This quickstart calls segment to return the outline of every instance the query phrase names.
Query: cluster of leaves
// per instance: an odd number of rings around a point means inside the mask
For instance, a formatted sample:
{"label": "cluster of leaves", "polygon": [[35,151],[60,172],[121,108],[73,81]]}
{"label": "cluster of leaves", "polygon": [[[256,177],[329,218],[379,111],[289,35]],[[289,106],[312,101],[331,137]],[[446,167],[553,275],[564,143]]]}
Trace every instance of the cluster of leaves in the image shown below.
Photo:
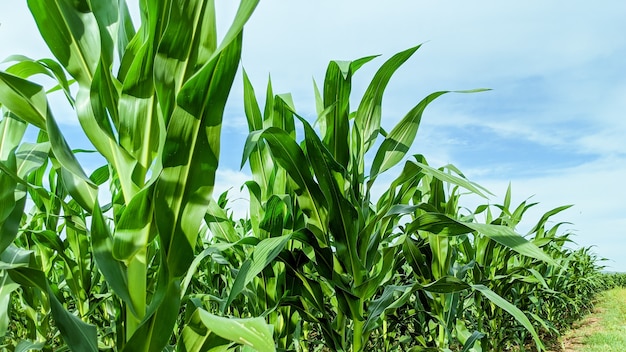
{"label": "cluster of leaves", "polygon": [[[375,56],[349,62],[331,61],[320,89],[315,86],[318,130],[297,112],[289,95],[275,95],[269,83],[262,110],[248,76],[244,73],[244,105],[250,133],[244,147],[242,166],[248,164],[253,178],[244,185],[251,199],[247,219],[233,219],[225,193],[215,201],[212,194],[219,153],[221,123],[227,97],[239,65],[243,26],[259,1],[243,0],[231,27],[219,44],[215,26],[214,0],[140,1],[142,25],[135,30],[124,1],[57,0],[47,3],[28,1],[32,13],[56,60],[11,57],[12,65],[0,74],[0,344],[6,350],[140,351],[307,350],[498,350],[532,341],[543,349],[539,334],[553,334],[591,308],[593,296],[600,290],[625,283],[624,275],[602,275],[599,261],[589,249],[567,249],[570,234],[559,234],[560,224],[548,227],[550,217],[568,208],[563,206],[546,213],[525,237],[514,231],[531,203],[512,207],[510,189],[502,205],[483,205],[472,211],[459,206],[464,191],[487,198],[488,191],[469,181],[452,165],[434,169],[419,153],[406,160],[426,106],[447,91],[433,93],[416,104],[388,133],[381,127],[383,93],[394,72],[420,48],[414,47],[394,55],[379,68],[355,110],[350,108],[352,76]],[[86,151],[70,149],[48,103],[48,95],[64,93],[86,135],[106,163],[87,175],[75,155]],[[30,79],[43,74],[55,82],[48,91]],[[373,200],[374,183],[388,178],[383,195]],[[24,141],[28,125],[36,130],[36,141]],[[106,188],[111,199],[98,200]]]}

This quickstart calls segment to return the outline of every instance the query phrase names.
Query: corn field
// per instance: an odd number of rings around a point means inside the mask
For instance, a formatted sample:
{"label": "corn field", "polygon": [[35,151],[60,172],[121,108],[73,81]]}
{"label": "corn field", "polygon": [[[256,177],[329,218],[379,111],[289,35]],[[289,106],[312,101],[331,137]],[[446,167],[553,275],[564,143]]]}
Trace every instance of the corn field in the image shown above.
{"label": "corn field", "polygon": [[[357,106],[350,106],[352,77],[376,56],[347,61],[330,61],[321,85],[315,87],[317,117],[301,117],[288,94],[275,95],[270,81],[259,96],[243,71],[244,104],[249,131],[240,163],[252,176],[243,186],[249,193],[248,217],[234,218],[227,193],[214,194],[226,102],[240,66],[244,25],[260,1],[243,0],[226,34],[218,41],[214,0],[140,0],[141,22],[134,24],[124,0],[27,0],[41,34],[55,58],[37,60],[17,55],[7,58],[7,69],[0,71],[0,348],[4,351],[398,351],[467,351],[544,350],[543,338],[554,336],[591,309],[595,294],[610,287],[626,285],[626,275],[602,273],[601,260],[588,248],[573,249],[571,234],[549,220],[570,206],[557,207],[543,215],[529,233],[522,235],[515,229],[533,203],[511,204],[511,187],[500,204],[491,204],[489,191],[467,179],[453,164],[434,168],[421,154],[408,155],[427,107],[443,94],[477,93],[483,90],[434,92],[421,100],[394,126],[382,126],[382,98],[395,71],[418,51],[419,45],[396,54],[381,63]],[[52,94],[65,97],[93,149],[72,150],[48,100]],[[103,158],[103,165],[87,173],[76,154],[89,152]],[[462,197],[470,193],[484,198],[485,204],[471,210],[462,206]],[[375,184],[386,189],[379,197],[372,194]]]}

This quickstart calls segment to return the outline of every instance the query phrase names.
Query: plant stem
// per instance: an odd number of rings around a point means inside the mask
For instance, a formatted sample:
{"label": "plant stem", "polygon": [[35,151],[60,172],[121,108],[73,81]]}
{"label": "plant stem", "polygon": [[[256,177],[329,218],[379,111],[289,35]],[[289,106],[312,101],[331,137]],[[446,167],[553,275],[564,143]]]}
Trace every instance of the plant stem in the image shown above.
{"label": "plant stem", "polygon": [[356,352],[362,351],[363,347],[363,330],[365,321],[363,319],[363,302],[360,300],[358,307],[359,307],[359,316],[354,317],[353,324],[353,346],[352,350]]}
{"label": "plant stem", "polygon": [[131,259],[128,265],[128,285],[132,303],[136,310],[137,315],[133,314],[131,308],[127,306],[127,338],[130,339],[139,326],[146,312],[146,280],[147,274],[146,255],[147,249],[143,248]]}

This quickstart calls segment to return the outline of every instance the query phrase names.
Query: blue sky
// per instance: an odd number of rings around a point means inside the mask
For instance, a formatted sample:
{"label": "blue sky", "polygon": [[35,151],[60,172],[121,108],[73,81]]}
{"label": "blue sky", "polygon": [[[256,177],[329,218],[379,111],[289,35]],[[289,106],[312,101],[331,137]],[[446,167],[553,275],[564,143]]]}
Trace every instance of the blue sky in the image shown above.
{"label": "blue sky", "polygon": [[[553,219],[573,223],[563,228],[576,232],[575,241],[582,246],[594,246],[595,253],[608,259],[609,270],[626,271],[626,166],[626,37],[622,34],[626,28],[626,2],[611,0],[595,3],[584,1],[523,1],[428,2],[408,0],[372,1],[345,0],[341,1],[262,0],[246,29],[242,62],[260,96],[270,73],[276,93],[292,92],[297,109],[307,116],[314,115],[312,77],[321,83],[328,60],[350,60],[373,54],[383,55],[365,66],[355,76],[354,107],[377,68],[394,53],[422,43],[422,48],[399,70],[389,85],[383,105],[383,126],[389,129],[414,105],[429,92],[488,87],[493,91],[475,94],[452,94],[441,97],[426,110],[413,152],[425,154],[432,166],[455,164],[471,179],[497,194],[490,202],[500,203],[508,185],[512,183],[514,204],[530,198],[541,203],[530,211],[518,230],[524,234],[544,212],[561,205],[570,204],[575,206]],[[25,5],[20,1],[0,4],[0,60],[15,52],[35,58],[49,56]],[[238,171],[241,149],[247,133],[242,106],[241,82],[237,80],[225,118],[219,189],[236,188],[247,179],[246,170]],[[80,130],[74,118],[69,114],[59,118],[73,147],[80,147]],[[234,13],[234,1],[217,1],[223,25]],[[480,201],[469,196],[465,203],[471,207]],[[234,203],[246,206],[240,199]]]}

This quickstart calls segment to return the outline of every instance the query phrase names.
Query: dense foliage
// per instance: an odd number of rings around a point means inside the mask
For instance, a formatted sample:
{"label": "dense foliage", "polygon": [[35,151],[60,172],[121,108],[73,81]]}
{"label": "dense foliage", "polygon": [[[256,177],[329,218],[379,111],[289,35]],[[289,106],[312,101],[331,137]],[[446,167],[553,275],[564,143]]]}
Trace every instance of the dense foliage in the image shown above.
{"label": "dense foliage", "polygon": [[[41,33],[56,59],[35,60],[14,55],[0,77],[0,347],[4,350],[142,351],[307,350],[359,351],[426,350],[494,351],[530,344],[542,350],[541,336],[555,335],[591,308],[596,292],[626,284],[625,274],[603,274],[601,262],[588,248],[572,249],[571,236],[549,219],[569,206],[559,207],[543,215],[528,235],[519,235],[515,229],[533,203],[511,204],[510,188],[501,204],[489,204],[487,190],[467,180],[455,166],[431,167],[420,153],[407,158],[426,107],[445,92],[436,92],[421,100],[388,133],[381,125],[383,93],[394,72],[420,48],[415,47],[396,54],[381,65],[355,109],[350,107],[352,78],[360,67],[376,57],[330,62],[321,89],[316,87],[316,128],[296,110],[289,95],[275,95],[268,83],[262,109],[248,76],[243,73],[245,111],[250,132],[243,151],[242,166],[248,165],[253,178],[244,185],[250,195],[248,218],[234,219],[226,194],[212,198],[219,156],[221,124],[226,101],[240,62],[243,27],[259,0],[243,0],[228,32],[218,44],[214,0],[140,1],[141,26],[134,27],[124,1],[27,1]],[[105,164],[87,175],[75,155],[85,150],[71,150],[48,102],[49,94],[65,94],[85,134]],[[464,192],[484,197],[486,204],[471,210],[460,206]],[[48,90],[33,81],[43,75],[55,81]],[[372,191],[376,180],[387,187],[375,200]],[[27,140],[27,127],[36,130],[36,140]]]}

